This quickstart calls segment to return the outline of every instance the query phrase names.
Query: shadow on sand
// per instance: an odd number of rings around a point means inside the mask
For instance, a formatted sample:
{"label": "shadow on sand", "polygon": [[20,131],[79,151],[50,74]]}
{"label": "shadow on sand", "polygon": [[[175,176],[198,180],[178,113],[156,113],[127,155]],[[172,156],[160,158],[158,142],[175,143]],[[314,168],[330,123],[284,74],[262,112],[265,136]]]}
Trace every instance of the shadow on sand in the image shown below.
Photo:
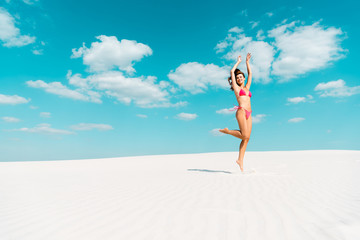
{"label": "shadow on sand", "polygon": [[232,172],[226,171],[216,170],[200,169],[186,169],[189,171],[194,171],[203,172],[218,173],[223,173],[232,174]]}

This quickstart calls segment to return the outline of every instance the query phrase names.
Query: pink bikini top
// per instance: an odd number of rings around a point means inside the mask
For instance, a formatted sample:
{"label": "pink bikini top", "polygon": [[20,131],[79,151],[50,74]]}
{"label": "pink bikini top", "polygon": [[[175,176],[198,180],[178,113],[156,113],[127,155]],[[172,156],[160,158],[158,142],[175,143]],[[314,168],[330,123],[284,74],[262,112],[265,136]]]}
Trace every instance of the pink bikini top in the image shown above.
{"label": "pink bikini top", "polygon": [[[241,88],[239,95],[240,96],[247,96],[247,95],[245,91],[242,89]],[[252,95],[249,89],[249,95],[248,96],[251,97]]]}

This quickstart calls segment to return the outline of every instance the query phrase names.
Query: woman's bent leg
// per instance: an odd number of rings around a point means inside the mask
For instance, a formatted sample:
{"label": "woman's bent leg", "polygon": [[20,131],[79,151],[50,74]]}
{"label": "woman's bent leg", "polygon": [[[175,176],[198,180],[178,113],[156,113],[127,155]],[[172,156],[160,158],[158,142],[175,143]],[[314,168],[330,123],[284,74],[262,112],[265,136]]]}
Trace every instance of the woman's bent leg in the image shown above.
{"label": "woman's bent leg", "polygon": [[236,116],[239,126],[240,130],[242,133],[243,139],[240,145],[239,150],[239,154],[237,162],[236,160],[237,163],[240,167],[241,171],[243,171],[243,161],[245,153],[246,148],[249,141],[252,128],[252,119],[251,114],[247,120],[245,117],[244,111],[242,115],[241,112],[237,112],[237,116]]}
{"label": "woman's bent leg", "polygon": [[240,130],[230,130],[227,128],[222,129],[218,130],[223,133],[228,134],[241,139],[244,139],[244,137],[241,132]]}

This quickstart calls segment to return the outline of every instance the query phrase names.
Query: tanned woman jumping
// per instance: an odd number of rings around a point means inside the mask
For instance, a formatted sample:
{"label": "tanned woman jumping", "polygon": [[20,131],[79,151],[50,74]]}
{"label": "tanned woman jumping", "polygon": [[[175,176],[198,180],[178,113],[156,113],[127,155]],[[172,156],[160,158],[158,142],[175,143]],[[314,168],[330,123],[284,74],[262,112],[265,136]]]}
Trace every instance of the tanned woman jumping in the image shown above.
{"label": "tanned woman jumping", "polygon": [[241,61],[241,57],[239,55],[236,63],[230,72],[230,77],[228,79],[230,85],[235,94],[239,106],[235,106],[236,112],[236,118],[239,126],[239,130],[229,130],[228,128],[220,129],[219,131],[226,134],[229,134],[242,140],[240,146],[238,160],[235,162],[240,166],[241,172],[244,172],[243,163],[246,148],[250,138],[252,127],[252,120],[251,113],[252,113],[250,100],[252,95],[250,91],[251,82],[252,78],[252,74],[249,62],[252,54],[248,53],[246,58],[246,62],[248,77],[245,85],[245,74],[238,69],[237,68]]}

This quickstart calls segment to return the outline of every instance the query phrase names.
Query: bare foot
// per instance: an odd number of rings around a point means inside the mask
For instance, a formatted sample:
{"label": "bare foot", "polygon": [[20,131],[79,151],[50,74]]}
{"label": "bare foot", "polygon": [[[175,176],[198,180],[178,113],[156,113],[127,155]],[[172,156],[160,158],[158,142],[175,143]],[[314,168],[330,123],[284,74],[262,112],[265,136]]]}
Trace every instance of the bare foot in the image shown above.
{"label": "bare foot", "polygon": [[229,131],[228,128],[226,128],[218,130],[223,133],[228,134]]}
{"label": "bare foot", "polygon": [[236,162],[239,166],[242,172],[244,172],[243,168],[241,167],[243,166],[241,166],[239,161],[236,161]]}

